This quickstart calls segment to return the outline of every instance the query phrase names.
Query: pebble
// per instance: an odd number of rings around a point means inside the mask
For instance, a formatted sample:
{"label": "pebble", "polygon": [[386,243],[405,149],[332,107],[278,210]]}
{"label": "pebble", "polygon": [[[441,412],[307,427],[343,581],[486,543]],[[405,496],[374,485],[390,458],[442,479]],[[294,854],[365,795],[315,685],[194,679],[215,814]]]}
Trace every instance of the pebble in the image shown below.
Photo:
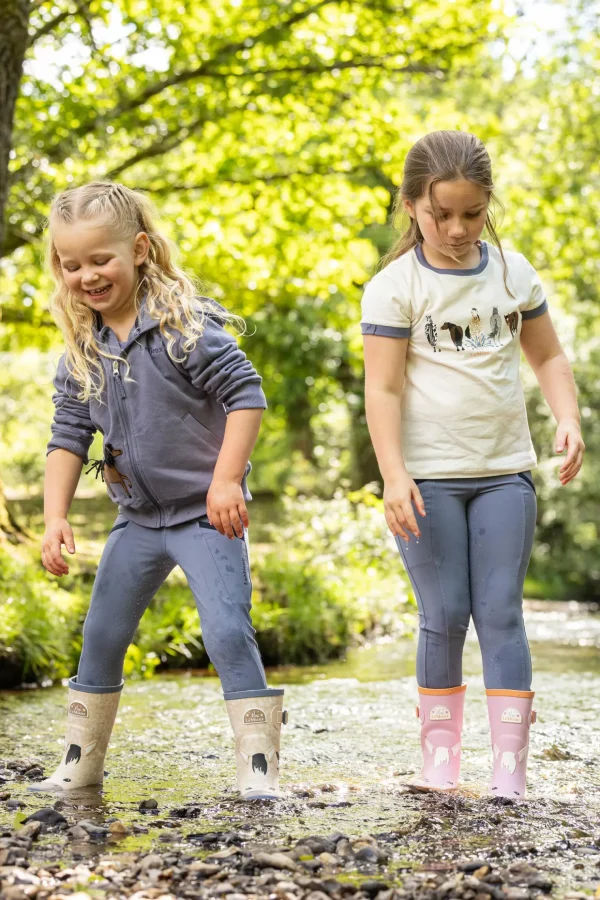
{"label": "pebble", "polygon": [[153,798],[141,801],[138,808],[141,811],[158,809],[158,802]]}
{"label": "pebble", "polygon": [[287,869],[293,871],[297,869],[297,865],[289,855],[280,852],[270,853],[259,852],[253,855],[253,862],[259,866],[264,868]]}
{"label": "pebble", "polygon": [[63,825],[68,824],[67,819],[58,811],[51,807],[46,807],[37,811],[24,820],[26,824],[32,821],[38,821],[46,825],[53,827],[59,825]]}
{"label": "pebble", "polygon": [[1,793],[0,791],[0,801],[4,801],[9,800],[11,796],[10,792],[6,791],[2,791]]}
{"label": "pebble", "polygon": [[360,890],[365,893],[371,898],[376,896],[381,891],[387,890],[388,886],[386,883],[374,880],[368,880],[361,883]]}

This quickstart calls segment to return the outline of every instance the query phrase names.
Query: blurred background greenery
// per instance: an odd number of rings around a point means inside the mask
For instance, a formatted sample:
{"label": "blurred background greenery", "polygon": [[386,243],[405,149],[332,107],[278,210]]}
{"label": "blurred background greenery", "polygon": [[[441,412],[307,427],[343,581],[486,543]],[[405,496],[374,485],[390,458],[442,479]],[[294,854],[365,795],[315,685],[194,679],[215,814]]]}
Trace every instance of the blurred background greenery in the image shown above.
{"label": "blurred background greenery", "polygon": [[[250,333],[240,343],[263,376],[269,407],[252,463],[255,622],[266,662],[314,662],[343,652],[350,642],[406,628],[412,620],[410,591],[382,515],[379,478],[365,423],[359,320],[361,291],[393,237],[388,217],[409,145],[428,131],[451,127],[473,131],[485,141],[493,160],[497,190],[505,208],[499,232],[505,246],[523,252],[542,275],[558,331],[576,372],[588,451],[582,476],[561,489],[552,450],[553,422],[529,370],[523,368],[530,422],[540,464],[536,472],[539,506],[538,533],[525,592],[539,598],[599,599],[600,563],[597,540],[600,471],[597,393],[600,386],[600,231],[599,3],[588,0],[468,0],[222,0],[208,5],[185,0],[5,0],[0,13],[3,77],[16,98],[13,127],[10,103],[5,104],[0,140],[0,208],[4,202],[0,339],[0,532],[0,652],[4,683],[68,675],[75,665],[94,566],[115,511],[91,476],[83,477],[72,517],[80,553],[69,579],[58,582],[40,568],[39,548],[44,451],[52,412],[51,381],[62,344],[46,308],[51,285],[44,268],[44,220],[54,192],[90,179],[111,178],[151,193],[184,264],[201,279],[207,292],[247,319]],[[128,671],[150,674],[157,665],[207,665],[191,597],[175,574],[159,595],[129,652]]]}

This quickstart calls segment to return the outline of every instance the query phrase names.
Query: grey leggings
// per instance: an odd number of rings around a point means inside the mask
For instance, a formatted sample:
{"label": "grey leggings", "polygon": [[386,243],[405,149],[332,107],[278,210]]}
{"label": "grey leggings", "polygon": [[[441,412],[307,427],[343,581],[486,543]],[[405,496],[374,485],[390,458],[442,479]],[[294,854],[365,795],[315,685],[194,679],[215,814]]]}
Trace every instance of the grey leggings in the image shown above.
{"label": "grey leggings", "polygon": [[252,584],[250,576],[247,537],[230,540],[209,525],[206,517],[179,525],[158,529],[142,527],[119,516],[108,538],[98,569],[89,610],[84,626],[84,639],[77,677],[78,684],[89,686],[115,686],[121,683],[124,657],[141,618],[149,603],[176,564],[181,566],[194,596],[200,617],[205,648],[219,676],[226,700],[232,692],[266,689],[266,679],[250,617]]}
{"label": "grey leggings", "polygon": [[471,615],[481,647],[485,687],[491,689],[531,690],[531,659],[522,616],[522,590],[532,548],[536,517],[536,497],[530,471],[518,474],[478,478],[417,481],[426,509],[425,519],[415,513],[421,532],[419,541],[411,533],[409,544],[397,536],[396,541],[415,592],[419,610],[420,628],[417,656],[417,679],[419,686],[433,689],[452,687],[462,684],[462,652]]}

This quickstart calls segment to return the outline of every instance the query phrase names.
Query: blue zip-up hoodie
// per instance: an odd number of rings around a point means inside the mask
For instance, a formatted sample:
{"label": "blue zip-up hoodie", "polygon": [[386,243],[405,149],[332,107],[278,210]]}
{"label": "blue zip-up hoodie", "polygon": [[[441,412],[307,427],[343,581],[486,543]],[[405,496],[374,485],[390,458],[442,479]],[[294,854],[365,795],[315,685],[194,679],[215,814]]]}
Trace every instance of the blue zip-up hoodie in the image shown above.
{"label": "blue zip-up hoodie", "polygon": [[[104,435],[104,459],[100,465],[111,498],[118,504],[120,513],[140,525],[154,528],[175,525],[206,514],[206,497],[223,440],[228,412],[240,409],[267,407],[260,376],[222,324],[221,306],[213,301],[214,313],[205,318],[205,330],[183,363],[173,363],[156,320],[149,316],[143,304],[128,341],[122,346],[107,325],[94,331],[97,341],[113,354],[127,359],[130,369],[127,377],[125,363],[100,357],[106,379],[101,402],[92,399],[84,403],[76,399],[80,388],[68,372],[64,354],[60,359],[54,384],[55,413],[47,453],[62,447],[88,461],[88,451],[96,430]],[[245,480],[252,466],[248,463],[241,484],[245,500],[252,499]],[[179,335],[173,349],[175,357],[183,357],[183,336]]]}

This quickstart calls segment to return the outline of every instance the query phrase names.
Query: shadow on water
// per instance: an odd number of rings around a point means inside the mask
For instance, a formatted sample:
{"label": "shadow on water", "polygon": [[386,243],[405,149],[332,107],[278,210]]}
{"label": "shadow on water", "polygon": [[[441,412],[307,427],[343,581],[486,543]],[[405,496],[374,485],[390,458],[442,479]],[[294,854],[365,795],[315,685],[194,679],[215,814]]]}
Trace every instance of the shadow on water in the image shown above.
{"label": "shadow on water", "polygon": [[[269,683],[285,685],[290,719],[282,742],[282,776],[289,798],[273,807],[239,803],[235,797],[232,737],[217,680],[181,672],[125,686],[107,764],[110,774],[101,795],[59,798],[68,821],[118,819],[139,830],[118,843],[120,851],[181,845],[198,850],[194,834],[235,831],[257,846],[310,834],[393,835],[393,867],[440,865],[474,855],[534,859],[563,884],[594,888],[600,875],[600,732],[597,726],[600,709],[600,618],[570,604],[531,605],[526,612],[531,641],[538,721],[531,735],[529,797],[517,806],[486,796],[486,782],[492,769],[486,708],[478,646],[471,634],[465,649],[465,679],[468,683],[463,750],[463,789],[455,796],[414,795],[405,786],[418,767],[420,753],[415,715],[414,640],[385,643],[350,652],[345,661],[301,669],[285,668],[269,672]],[[0,758],[38,758],[49,772],[61,750],[65,692],[61,687],[44,690],[0,693]],[[11,796],[25,803],[27,814],[56,801],[56,796],[28,794],[24,778],[9,785]],[[16,814],[0,802],[0,827],[12,825]],[[156,798],[159,809],[143,813],[137,810],[141,799]]]}

